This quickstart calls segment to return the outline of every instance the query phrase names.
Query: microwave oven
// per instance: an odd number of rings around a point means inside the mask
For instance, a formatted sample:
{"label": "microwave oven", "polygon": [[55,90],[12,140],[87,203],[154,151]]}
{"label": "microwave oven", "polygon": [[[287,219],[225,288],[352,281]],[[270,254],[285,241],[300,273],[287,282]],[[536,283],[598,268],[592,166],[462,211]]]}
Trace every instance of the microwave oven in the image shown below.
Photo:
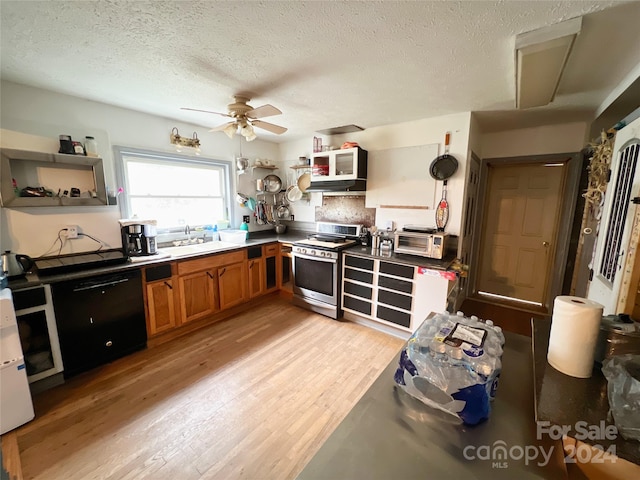
{"label": "microwave oven", "polygon": [[445,256],[446,250],[446,241],[449,234],[443,233],[427,233],[417,232],[399,231],[395,233],[395,242],[394,249],[396,253],[415,255],[435,259],[441,259]]}

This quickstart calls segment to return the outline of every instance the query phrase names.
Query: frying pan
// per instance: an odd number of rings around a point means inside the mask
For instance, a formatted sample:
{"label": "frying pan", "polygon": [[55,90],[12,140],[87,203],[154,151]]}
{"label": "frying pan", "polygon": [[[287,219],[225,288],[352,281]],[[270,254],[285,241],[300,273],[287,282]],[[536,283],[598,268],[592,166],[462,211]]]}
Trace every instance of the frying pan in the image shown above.
{"label": "frying pan", "polygon": [[445,150],[444,154],[437,157],[431,164],[430,169],[430,173],[433,178],[437,180],[441,180],[445,181],[453,175],[457,170],[458,166],[458,162],[456,158],[449,154],[450,132],[447,132],[445,138]]}
{"label": "frying pan", "polygon": [[456,171],[458,167],[457,159],[449,154],[450,132],[447,132],[445,138],[445,150],[444,155],[438,156],[432,163],[430,167],[430,174],[434,179],[443,181],[442,197],[436,210],[436,226],[438,231],[443,231],[448,222],[449,212],[449,206],[446,198],[447,188],[447,179],[451,177]]}

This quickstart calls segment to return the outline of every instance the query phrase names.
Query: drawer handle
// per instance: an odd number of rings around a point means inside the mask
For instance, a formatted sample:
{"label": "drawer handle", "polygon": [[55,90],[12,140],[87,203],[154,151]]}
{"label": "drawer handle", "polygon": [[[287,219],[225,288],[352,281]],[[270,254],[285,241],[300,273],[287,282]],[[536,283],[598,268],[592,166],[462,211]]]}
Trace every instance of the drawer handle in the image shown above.
{"label": "drawer handle", "polygon": [[105,344],[107,347],[111,347],[113,344],[111,340],[108,340]]}
{"label": "drawer handle", "polygon": [[251,270],[254,264],[254,262],[252,261],[249,266],[249,267]]}
{"label": "drawer handle", "polygon": [[168,288],[172,290],[173,288],[171,284],[169,284],[166,280],[164,283]]}
{"label": "drawer handle", "polygon": [[213,279],[214,278],[212,274],[208,271],[207,272],[207,276],[208,274],[209,278]]}

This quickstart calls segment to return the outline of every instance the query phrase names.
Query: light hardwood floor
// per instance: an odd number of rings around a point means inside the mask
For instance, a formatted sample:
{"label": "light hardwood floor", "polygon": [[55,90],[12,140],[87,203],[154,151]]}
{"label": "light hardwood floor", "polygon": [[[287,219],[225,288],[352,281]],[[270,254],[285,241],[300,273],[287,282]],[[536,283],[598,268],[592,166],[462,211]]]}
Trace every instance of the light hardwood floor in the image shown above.
{"label": "light hardwood floor", "polygon": [[207,479],[286,479],[295,477],[402,346],[402,340],[349,322],[338,322],[293,306],[285,300],[274,298],[245,313],[127,357],[74,378],[63,385],[34,397],[36,419],[17,430],[24,479]]}

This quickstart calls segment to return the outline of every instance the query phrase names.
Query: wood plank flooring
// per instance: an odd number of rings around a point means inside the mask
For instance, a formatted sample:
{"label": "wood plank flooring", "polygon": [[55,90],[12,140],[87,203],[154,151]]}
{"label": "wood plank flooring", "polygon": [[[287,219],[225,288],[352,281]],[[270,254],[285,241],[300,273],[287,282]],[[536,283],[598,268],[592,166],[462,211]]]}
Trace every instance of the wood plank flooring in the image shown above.
{"label": "wood plank flooring", "polygon": [[286,479],[295,477],[402,346],[402,340],[350,322],[338,322],[293,306],[287,301],[277,298],[252,310],[83,374],[34,398],[37,419],[16,430],[24,479],[99,479]]}

